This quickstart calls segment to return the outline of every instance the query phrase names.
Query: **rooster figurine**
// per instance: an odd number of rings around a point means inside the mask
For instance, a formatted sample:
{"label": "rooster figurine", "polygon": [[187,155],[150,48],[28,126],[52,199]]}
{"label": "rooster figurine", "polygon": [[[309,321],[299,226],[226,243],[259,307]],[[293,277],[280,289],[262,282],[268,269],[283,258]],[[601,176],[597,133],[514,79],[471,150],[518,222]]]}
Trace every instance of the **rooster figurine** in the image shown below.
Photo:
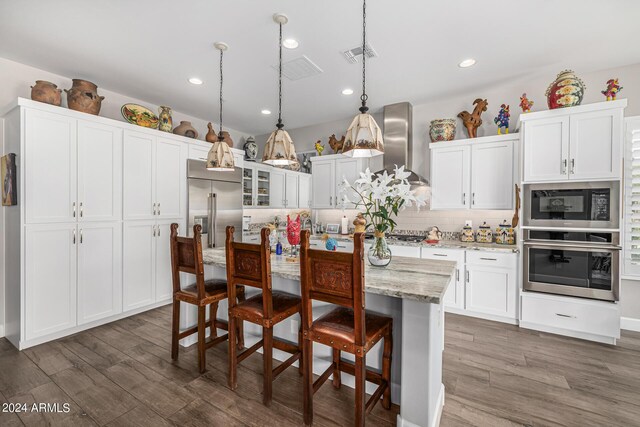
{"label": "rooster figurine", "polygon": [[325,148],[323,144],[322,145],[320,140],[318,140],[315,144],[315,149],[319,157],[320,156],[321,156],[324,149]]}
{"label": "rooster figurine", "polygon": [[530,100],[526,97],[528,96],[524,92],[520,98],[520,109],[521,107],[523,113],[529,113],[531,109],[534,103],[535,102]]}
{"label": "rooster figurine", "polygon": [[508,134],[509,132],[509,120],[510,116],[509,109],[509,105],[502,104],[498,116],[494,118],[494,122],[498,127],[498,135],[502,134],[501,129],[503,126],[505,129],[505,133]]}
{"label": "rooster figurine", "polygon": [[290,245],[295,246],[300,243],[301,219],[299,214],[297,217],[295,220],[291,220],[290,216],[287,214],[287,225],[286,229],[287,235],[287,239]]}
{"label": "rooster figurine", "polygon": [[609,101],[615,100],[616,98],[617,93],[623,89],[623,87],[619,86],[619,83],[617,78],[615,79],[611,79],[607,81],[607,86],[605,90],[600,92],[606,96],[606,100]]}
{"label": "rooster figurine", "polygon": [[328,145],[333,149],[334,153],[339,154],[337,153],[342,153],[344,145],[345,139],[345,138],[344,134],[340,140],[338,140],[335,135],[336,134],[332,134],[329,138]]}

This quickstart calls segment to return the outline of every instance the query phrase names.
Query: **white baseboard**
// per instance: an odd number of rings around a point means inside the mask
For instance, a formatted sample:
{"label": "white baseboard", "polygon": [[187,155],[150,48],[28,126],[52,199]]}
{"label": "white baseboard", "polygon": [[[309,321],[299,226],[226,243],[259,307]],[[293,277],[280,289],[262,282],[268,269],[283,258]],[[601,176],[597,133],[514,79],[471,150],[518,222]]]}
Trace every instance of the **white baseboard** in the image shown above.
{"label": "white baseboard", "polygon": [[[439,427],[440,423],[445,400],[445,388],[443,383],[439,393],[437,404],[437,413],[435,417],[431,421],[430,427]],[[397,415],[396,427],[422,427],[402,418],[401,413]]]}
{"label": "white baseboard", "polygon": [[0,325],[0,338],[3,338],[5,336],[4,331],[4,325]]}
{"label": "white baseboard", "polygon": [[621,317],[621,329],[626,330],[640,332],[640,319],[625,317]]}

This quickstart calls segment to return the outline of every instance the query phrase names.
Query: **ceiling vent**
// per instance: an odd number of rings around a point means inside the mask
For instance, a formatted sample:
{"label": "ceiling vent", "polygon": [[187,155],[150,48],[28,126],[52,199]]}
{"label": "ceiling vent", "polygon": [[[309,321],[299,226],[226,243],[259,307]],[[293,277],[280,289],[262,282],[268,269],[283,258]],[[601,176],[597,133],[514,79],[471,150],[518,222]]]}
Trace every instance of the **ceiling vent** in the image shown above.
{"label": "ceiling vent", "polygon": [[[357,63],[359,60],[359,58],[362,54],[362,47],[361,45],[342,52],[346,60],[350,63]],[[367,43],[366,43],[365,47],[365,51],[368,58],[373,58],[378,56],[374,49]]]}
{"label": "ceiling vent", "polygon": [[[320,74],[324,71],[307,57],[303,55],[303,56],[282,63],[282,72],[284,76],[293,81],[298,80]],[[278,65],[271,66],[277,71],[278,69]]]}

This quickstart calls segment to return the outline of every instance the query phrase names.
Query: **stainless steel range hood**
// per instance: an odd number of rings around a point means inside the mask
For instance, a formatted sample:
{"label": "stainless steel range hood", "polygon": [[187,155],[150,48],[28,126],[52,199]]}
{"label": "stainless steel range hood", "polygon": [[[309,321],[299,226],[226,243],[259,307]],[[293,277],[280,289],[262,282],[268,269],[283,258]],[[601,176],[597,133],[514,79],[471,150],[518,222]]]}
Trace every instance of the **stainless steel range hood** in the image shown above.
{"label": "stainless steel range hood", "polygon": [[389,175],[394,172],[395,165],[405,165],[405,170],[411,173],[408,180],[412,187],[429,187],[428,180],[416,173],[412,169],[412,105],[408,102],[402,102],[385,106],[383,122],[384,124],[383,132],[384,150],[383,162],[384,168],[379,173],[386,171]]}

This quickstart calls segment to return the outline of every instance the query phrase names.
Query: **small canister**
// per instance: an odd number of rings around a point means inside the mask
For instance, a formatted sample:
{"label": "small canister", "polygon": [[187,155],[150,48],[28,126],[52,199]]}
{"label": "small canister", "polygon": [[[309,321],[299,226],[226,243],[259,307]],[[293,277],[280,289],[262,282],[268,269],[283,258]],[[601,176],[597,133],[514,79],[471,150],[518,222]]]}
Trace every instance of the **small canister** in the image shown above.
{"label": "small canister", "polygon": [[497,244],[511,245],[515,244],[515,232],[513,227],[505,219],[497,228],[495,238]]}
{"label": "small canister", "polygon": [[473,229],[471,225],[465,225],[462,230],[460,234],[460,238],[462,242],[473,242],[475,241],[474,236],[475,238]]}
{"label": "small canister", "polygon": [[485,222],[482,223],[484,224],[480,226],[476,234],[476,242],[481,243],[492,243],[493,241],[493,233],[490,226]]}

